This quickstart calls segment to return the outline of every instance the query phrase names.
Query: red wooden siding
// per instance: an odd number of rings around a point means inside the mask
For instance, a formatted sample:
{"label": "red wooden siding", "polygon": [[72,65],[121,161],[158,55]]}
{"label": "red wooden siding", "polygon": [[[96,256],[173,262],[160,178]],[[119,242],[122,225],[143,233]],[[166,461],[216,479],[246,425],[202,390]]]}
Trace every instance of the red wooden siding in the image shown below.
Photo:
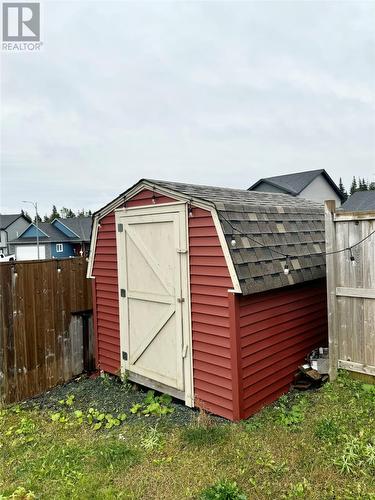
{"label": "red wooden siding", "polygon": [[[193,208],[193,217],[188,218],[189,234],[190,273],[193,347],[193,366],[194,388],[197,404],[216,414],[232,419],[233,415],[232,372],[229,327],[229,312],[228,289],[233,287],[210,211]],[[95,277],[97,357],[99,369],[115,374],[120,370],[120,341],[115,216],[113,212],[101,219],[101,226],[98,233],[93,272]],[[153,192],[149,190],[143,190],[125,203],[127,207],[151,205]],[[176,201],[155,192],[155,203],[168,203]]]}
{"label": "red wooden siding", "polygon": [[241,404],[241,417],[245,419],[267,404],[275,400],[288,390],[299,365],[304,362],[306,355],[315,347],[327,345],[327,320],[326,289],[324,280],[318,280],[301,285],[279,289],[254,295],[237,297],[239,304],[240,364],[240,381],[239,388]]}
{"label": "red wooden siding", "polygon": [[228,289],[233,287],[227,266],[213,220],[210,212],[199,208],[193,208],[193,217],[189,217],[190,284],[191,290],[192,325],[193,343],[193,365],[194,387],[197,406],[201,404],[206,409],[216,414],[233,419],[233,409],[232,364],[229,322],[229,312]]}

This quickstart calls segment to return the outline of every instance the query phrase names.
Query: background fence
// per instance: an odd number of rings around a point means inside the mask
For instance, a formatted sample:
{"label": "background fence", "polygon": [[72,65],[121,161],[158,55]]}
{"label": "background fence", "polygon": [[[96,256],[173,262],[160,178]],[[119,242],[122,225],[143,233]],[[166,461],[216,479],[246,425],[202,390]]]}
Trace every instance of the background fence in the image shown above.
{"label": "background fence", "polygon": [[[338,367],[375,376],[375,233],[353,249],[327,256],[328,315],[329,327],[330,366],[331,375],[334,379]],[[330,252],[350,247],[370,235],[375,229],[375,212],[353,212],[335,211],[335,202],[326,202],[326,251]]]}
{"label": "background fence", "polygon": [[93,368],[94,364],[91,286],[90,281],[86,279],[86,262],[84,258],[0,263],[0,401],[10,403],[39,394],[59,383],[66,381],[86,370]]}

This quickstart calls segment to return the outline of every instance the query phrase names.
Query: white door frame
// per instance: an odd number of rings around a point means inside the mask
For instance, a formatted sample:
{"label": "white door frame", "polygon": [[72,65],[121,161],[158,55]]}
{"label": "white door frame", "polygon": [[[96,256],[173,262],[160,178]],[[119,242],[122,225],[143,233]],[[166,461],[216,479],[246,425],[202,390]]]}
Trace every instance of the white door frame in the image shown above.
{"label": "white door frame", "polygon": [[[187,406],[194,406],[193,368],[192,349],[192,337],[191,314],[189,255],[188,222],[187,205],[186,201],[173,203],[126,208],[115,209],[118,274],[119,311],[120,331],[120,352],[127,352],[129,331],[126,327],[128,323],[128,308],[127,297],[121,297],[121,289],[126,287],[126,262],[125,247],[123,239],[125,232],[118,229],[132,216],[144,216],[160,214],[174,214],[179,217],[180,225],[180,247],[178,251],[180,260],[181,280],[181,296],[185,300],[176,303],[176,307],[180,308],[180,312],[182,324],[182,333],[183,339],[181,349],[181,354],[183,361],[184,391],[179,391],[137,374],[128,373],[129,379],[163,392],[167,392],[176,397],[184,400]],[[129,360],[123,358],[121,353],[121,372],[126,373],[129,369]],[[124,270],[122,275],[120,270]]]}

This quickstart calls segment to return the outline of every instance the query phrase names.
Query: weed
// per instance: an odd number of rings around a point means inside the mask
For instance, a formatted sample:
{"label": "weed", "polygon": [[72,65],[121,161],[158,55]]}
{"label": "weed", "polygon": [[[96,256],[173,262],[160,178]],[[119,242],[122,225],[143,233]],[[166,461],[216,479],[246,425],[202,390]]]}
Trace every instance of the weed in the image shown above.
{"label": "weed", "polygon": [[314,433],[316,437],[320,439],[325,440],[331,443],[337,443],[340,432],[340,428],[331,417],[325,417],[318,421],[315,427]]}
{"label": "weed", "polygon": [[62,399],[58,401],[61,405],[65,405],[69,407],[71,407],[73,405],[75,398],[75,396],[73,395],[68,395],[66,399]]}
{"label": "weed", "polygon": [[288,491],[282,498],[287,499],[297,499],[301,498],[306,499],[308,495],[307,495],[310,490],[311,492],[311,488],[307,480],[304,477],[303,482],[294,483],[296,484],[290,484]]}
{"label": "weed", "polygon": [[147,416],[154,415],[158,417],[172,413],[174,410],[170,405],[172,401],[172,397],[168,395],[164,394],[156,396],[154,391],[150,389],[147,393],[142,403],[134,404],[130,410],[131,414],[141,414]]}
{"label": "weed", "polygon": [[8,496],[3,496],[5,495],[0,494],[0,500],[33,500],[37,497],[35,495],[32,491],[28,491],[23,487],[18,487],[13,492],[13,493]]}
{"label": "weed", "polygon": [[150,427],[147,433],[141,440],[141,446],[147,451],[151,451],[157,449],[161,449],[163,445],[162,434],[157,430],[157,426],[153,427]]}
{"label": "weed", "polygon": [[288,399],[286,396],[282,396],[279,400],[277,421],[284,426],[294,428],[303,422],[305,418],[305,411],[307,407],[308,402],[306,397],[300,397],[298,401],[294,404],[292,404],[289,408],[288,403]]}
{"label": "weed", "polygon": [[334,460],[334,464],[339,467],[341,473],[346,474],[354,474],[360,471],[362,475],[368,472],[374,474],[375,472],[375,446],[373,442],[365,439],[363,436],[358,437],[346,436],[345,444],[342,453],[338,458]]}
{"label": "weed", "polygon": [[199,500],[247,500],[248,497],[240,490],[236,483],[228,480],[221,480],[215,484],[201,492],[198,497]]}

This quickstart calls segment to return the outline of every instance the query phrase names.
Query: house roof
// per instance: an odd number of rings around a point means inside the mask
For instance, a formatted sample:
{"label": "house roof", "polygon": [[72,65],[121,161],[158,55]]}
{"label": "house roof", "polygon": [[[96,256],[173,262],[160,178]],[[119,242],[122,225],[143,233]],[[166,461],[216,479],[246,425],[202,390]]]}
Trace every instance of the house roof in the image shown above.
{"label": "house roof", "polygon": [[[325,250],[324,227],[324,211],[321,204],[311,201],[282,194],[194,185],[151,180],[154,184],[191,197],[214,202],[239,282],[242,293],[249,294],[299,283],[319,278],[325,277],[325,258],[322,254]],[[287,261],[290,271],[288,275],[284,275],[285,257],[279,253],[294,256]],[[231,241],[234,235],[237,245],[232,248]]]}
{"label": "house roof", "polygon": [[69,229],[75,233],[78,237],[84,241],[89,241],[90,237],[92,221],[92,216],[86,217],[81,217],[61,219],[57,219]]}
{"label": "house roof", "polygon": [[248,188],[253,191],[260,183],[265,183],[278,188],[291,195],[296,196],[302,192],[314,179],[320,175],[324,175],[323,176],[342,201],[344,200],[343,195],[336,184],[324,169],[318,169],[316,170],[306,171],[283,175],[270,177],[261,179]]}
{"label": "house roof", "polygon": [[[324,236],[324,212],[322,204],[285,194],[267,193],[254,191],[145,179],[144,178],[95,214],[100,218],[115,208],[122,205],[127,196],[131,196],[137,188],[143,187],[164,193],[194,203],[203,202],[217,213],[242,293],[246,295],[258,292],[300,283],[325,276],[325,259],[322,253],[325,249]],[[294,256],[287,262],[291,273],[284,275],[285,255]],[[232,248],[231,241],[234,234],[236,241],[236,246]]]}
{"label": "house roof", "polygon": [[5,229],[8,227],[19,218],[22,217],[29,221],[29,219],[22,214],[0,214],[0,229]]}
{"label": "house roof", "polygon": [[341,210],[348,211],[375,211],[375,191],[359,191],[354,193],[353,193],[341,207]]}
{"label": "house roof", "polygon": [[[62,219],[61,221],[78,235],[78,237],[68,237],[61,231],[52,224],[48,222],[39,222],[38,226],[41,231],[47,235],[39,237],[39,242],[48,242],[52,243],[61,242],[69,242],[90,241],[91,217],[83,217],[81,218],[76,218],[77,222],[72,225],[70,221],[74,219]],[[23,237],[22,233],[18,238],[12,241],[12,243],[23,244],[36,243],[36,237]],[[65,222],[69,220],[69,223]]]}

